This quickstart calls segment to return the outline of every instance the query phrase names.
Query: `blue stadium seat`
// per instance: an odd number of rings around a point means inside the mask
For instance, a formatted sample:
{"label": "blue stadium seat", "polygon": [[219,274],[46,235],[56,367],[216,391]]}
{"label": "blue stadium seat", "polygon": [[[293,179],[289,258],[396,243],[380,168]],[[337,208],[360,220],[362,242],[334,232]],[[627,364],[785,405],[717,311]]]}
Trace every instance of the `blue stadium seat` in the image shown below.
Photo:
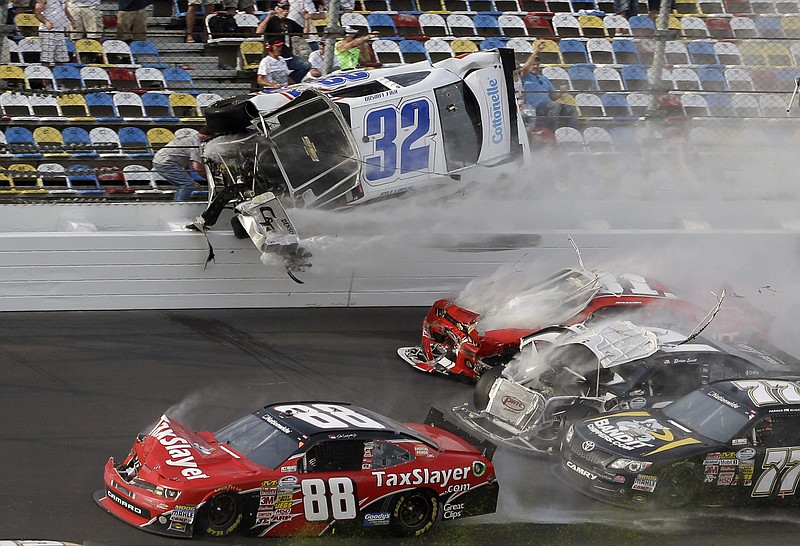
{"label": "blue stadium seat", "polygon": [[653,37],[655,34],[655,26],[652,20],[647,15],[637,15],[629,18],[628,22],[630,26],[632,35],[635,37]]}
{"label": "blue stadium seat", "polygon": [[588,91],[595,91],[599,90],[598,83],[594,75],[593,69],[593,65],[583,64],[585,65],[573,65],[568,68],[568,72],[573,90]]}
{"label": "blue stadium seat", "polygon": [[737,114],[730,95],[729,93],[710,93],[706,98],[710,116],[725,117],[735,117]]}
{"label": "blue stadium seat", "polygon": [[156,120],[161,121],[177,121],[172,111],[170,102],[167,94],[155,91],[150,91],[145,93],[141,96],[144,109],[147,117],[151,117]]}
{"label": "blue stadium seat", "polygon": [[85,129],[77,127],[68,127],[62,130],[62,136],[64,140],[65,151],[71,155],[77,157],[94,157],[98,155],[92,145],[89,133]]}
{"label": "blue stadium seat", "polygon": [[191,77],[185,69],[178,67],[169,67],[162,70],[164,80],[168,89],[193,89],[194,85]]}
{"label": "blue stadium seat", "polygon": [[146,133],[142,130],[136,127],[121,127],[118,132],[122,152],[126,155],[133,157],[152,157],[152,153]]}
{"label": "blue stadium seat", "polygon": [[70,188],[81,194],[100,194],[105,193],[105,190],[101,189],[95,171],[90,166],[83,164],[75,164],[66,168],[66,173]]}
{"label": "blue stadium seat", "polygon": [[163,64],[158,48],[153,42],[145,40],[146,41],[132,41],[130,44],[131,53],[135,63],[147,67],[164,68],[168,65]]}
{"label": "blue stadium seat", "polygon": [[488,37],[482,41],[479,45],[479,50],[483,51],[491,49],[497,49],[505,47],[506,40],[502,38],[498,37]]}
{"label": "blue stadium seat", "polygon": [[429,59],[428,53],[422,42],[415,40],[402,40],[399,44],[405,63],[411,63]]}
{"label": "blue stadium seat", "polygon": [[632,117],[633,113],[625,95],[616,93],[606,93],[601,96],[602,103],[607,116],[618,118]]}
{"label": "blue stadium seat", "polygon": [[496,17],[492,15],[484,13],[479,13],[473,17],[473,23],[479,36],[488,37],[496,37],[503,36],[502,30]]}
{"label": "blue stadium seat", "polygon": [[700,80],[701,87],[703,91],[712,92],[720,92],[728,90],[727,83],[723,72],[716,68],[704,67],[697,70],[698,76]]}
{"label": "blue stadium seat", "polygon": [[56,65],[52,70],[56,85],[58,90],[65,90],[80,89],[84,86],[79,67],[71,64]]}
{"label": "blue stadium seat", "polygon": [[578,39],[571,39],[562,39],[559,43],[559,48],[561,52],[561,56],[565,64],[586,64],[590,63],[585,42]]}
{"label": "blue stadium seat", "polygon": [[9,127],[5,130],[6,144],[6,151],[11,154],[18,157],[42,157],[34,138],[33,134],[29,129],[22,127]]}
{"label": "blue stadium seat", "polygon": [[634,41],[629,39],[618,39],[612,40],[612,48],[616,62],[620,64],[640,64],[641,61],[638,49]]}
{"label": "blue stadium seat", "polygon": [[380,33],[382,38],[388,38],[395,37],[398,33],[391,15],[384,13],[371,13],[366,16],[369,27],[371,31]]}
{"label": "blue stadium seat", "polygon": [[119,116],[114,103],[113,98],[109,93],[103,92],[96,92],[85,95],[86,102],[90,115],[96,118],[101,119],[118,118]]}
{"label": "blue stadium seat", "polygon": [[626,91],[637,91],[649,89],[649,81],[646,65],[622,65],[621,74],[625,87]]}
{"label": "blue stadium seat", "polygon": [[703,41],[693,41],[688,43],[687,48],[691,64],[703,65],[719,64],[719,60],[713,42]]}

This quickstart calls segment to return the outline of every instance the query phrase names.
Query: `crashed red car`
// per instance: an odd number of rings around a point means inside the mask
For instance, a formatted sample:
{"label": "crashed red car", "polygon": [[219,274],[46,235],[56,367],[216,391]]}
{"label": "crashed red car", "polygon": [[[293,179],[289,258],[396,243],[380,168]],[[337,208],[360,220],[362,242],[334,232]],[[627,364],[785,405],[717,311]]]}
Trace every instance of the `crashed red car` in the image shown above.
{"label": "crashed red car", "polygon": [[215,432],[196,432],[164,414],[148,434],[139,434],[129,455],[122,462],[110,458],[104,470],[104,488],[95,492],[94,499],[102,508],[129,524],[156,534],[186,538],[196,535],[223,536],[239,530],[258,536],[316,536],[339,527],[384,527],[398,535],[413,536],[426,532],[438,521],[495,512],[499,488],[491,461],[494,445],[476,442],[482,450],[448,431],[449,424],[402,424],[371,411],[351,405],[314,402],[271,404]]}
{"label": "crashed red car", "polygon": [[[705,316],[707,310],[678,298],[661,283],[651,278],[629,273],[614,273],[575,268],[566,268],[526,288],[524,292],[490,310],[493,320],[504,313],[510,314],[522,308],[535,308],[538,320],[533,324],[495,328],[481,327],[486,316],[460,306],[451,299],[440,299],[434,303],[423,321],[421,346],[398,348],[398,355],[416,369],[426,372],[436,372],[476,382],[484,371],[507,363],[519,351],[520,339],[551,325],[569,326],[590,320],[628,315],[637,312],[651,319],[656,316],[667,324],[677,319],[694,324]],[[709,331],[710,337],[727,340],[738,338],[744,326],[752,327],[754,332],[764,335],[758,328],[759,323],[767,323],[769,319],[761,312],[739,301],[725,309],[726,316],[719,317]]]}

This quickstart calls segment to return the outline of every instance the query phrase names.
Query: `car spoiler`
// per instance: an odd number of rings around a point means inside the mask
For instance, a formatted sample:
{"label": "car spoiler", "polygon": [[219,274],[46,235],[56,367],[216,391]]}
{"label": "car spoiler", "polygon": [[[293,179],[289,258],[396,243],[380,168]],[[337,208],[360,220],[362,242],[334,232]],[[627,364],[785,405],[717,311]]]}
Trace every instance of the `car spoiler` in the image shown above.
{"label": "car spoiler", "polygon": [[434,426],[440,428],[457,436],[482,452],[487,459],[492,460],[494,454],[498,446],[485,439],[478,437],[459,427],[455,422],[448,419],[441,410],[432,406],[423,424]]}

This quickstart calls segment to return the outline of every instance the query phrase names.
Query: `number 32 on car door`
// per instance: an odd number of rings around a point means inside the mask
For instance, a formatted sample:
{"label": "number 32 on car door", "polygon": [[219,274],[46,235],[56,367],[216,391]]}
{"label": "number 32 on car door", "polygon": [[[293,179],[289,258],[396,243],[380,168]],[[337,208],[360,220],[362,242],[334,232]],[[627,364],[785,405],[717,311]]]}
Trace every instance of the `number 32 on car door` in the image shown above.
{"label": "number 32 on car door", "polygon": [[430,138],[434,128],[431,118],[432,106],[426,98],[418,98],[402,104],[399,108],[388,106],[369,111],[365,116],[364,129],[364,141],[373,143],[373,149],[365,154],[364,175],[367,181],[381,184],[390,182],[409,174],[426,174],[431,172],[433,149]]}

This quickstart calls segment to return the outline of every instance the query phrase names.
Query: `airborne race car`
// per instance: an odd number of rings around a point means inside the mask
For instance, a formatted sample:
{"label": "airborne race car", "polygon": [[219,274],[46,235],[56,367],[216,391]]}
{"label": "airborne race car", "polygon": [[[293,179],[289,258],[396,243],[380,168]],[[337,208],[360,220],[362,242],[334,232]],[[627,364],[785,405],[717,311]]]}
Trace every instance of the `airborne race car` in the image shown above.
{"label": "airborne race car", "polygon": [[509,365],[485,373],[474,388],[474,409],[465,404],[452,409],[460,425],[507,446],[531,452],[548,452],[557,446],[559,439],[571,422],[587,415],[622,409],[639,409],[665,403],[712,381],[734,377],[767,377],[800,372],[800,361],[774,347],[755,347],[741,343],[712,342],[698,337],[701,327],[688,337],[667,329],[637,326],[628,320],[589,326],[582,324],[567,327],[551,327],[522,339],[520,354]]}
{"label": "airborne race car", "polygon": [[203,146],[209,186],[209,206],[193,225],[199,231],[213,225],[224,208],[234,207],[233,229],[238,238],[250,237],[261,252],[295,250],[299,238],[283,206],[337,208],[380,200],[412,191],[438,189],[446,193],[457,193],[462,176],[526,161],[529,153],[527,134],[516,107],[513,85],[514,55],[512,50],[489,50],[432,63],[426,61],[381,69],[340,71],[311,82],[220,101],[206,109],[207,126],[220,135]]}
{"label": "airborne race car", "polygon": [[104,473],[105,488],[94,493],[94,500],[111,514],[146,531],[185,539],[196,533],[222,537],[238,529],[260,536],[320,535],[336,526],[385,527],[401,535],[421,535],[440,519],[447,520],[495,512],[499,489],[491,459],[495,446],[484,442],[482,451],[448,431],[453,425],[443,422],[430,425],[400,423],[363,408],[338,404],[306,402],[269,405],[215,432],[196,432],[164,415],[147,435],[139,435],[125,461],[108,460]]}
{"label": "airborne race car", "polygon": [[589,496],[616,504],[640,506],[679,506],[693,504],[797,505],[800,500],[797,495],[800,446],[800,382],[794,379],[741,379],[716,382],[688,394],[660,410],[613,413],[580,421],[567,430],[561,452],[561,462],[555,474]]}

